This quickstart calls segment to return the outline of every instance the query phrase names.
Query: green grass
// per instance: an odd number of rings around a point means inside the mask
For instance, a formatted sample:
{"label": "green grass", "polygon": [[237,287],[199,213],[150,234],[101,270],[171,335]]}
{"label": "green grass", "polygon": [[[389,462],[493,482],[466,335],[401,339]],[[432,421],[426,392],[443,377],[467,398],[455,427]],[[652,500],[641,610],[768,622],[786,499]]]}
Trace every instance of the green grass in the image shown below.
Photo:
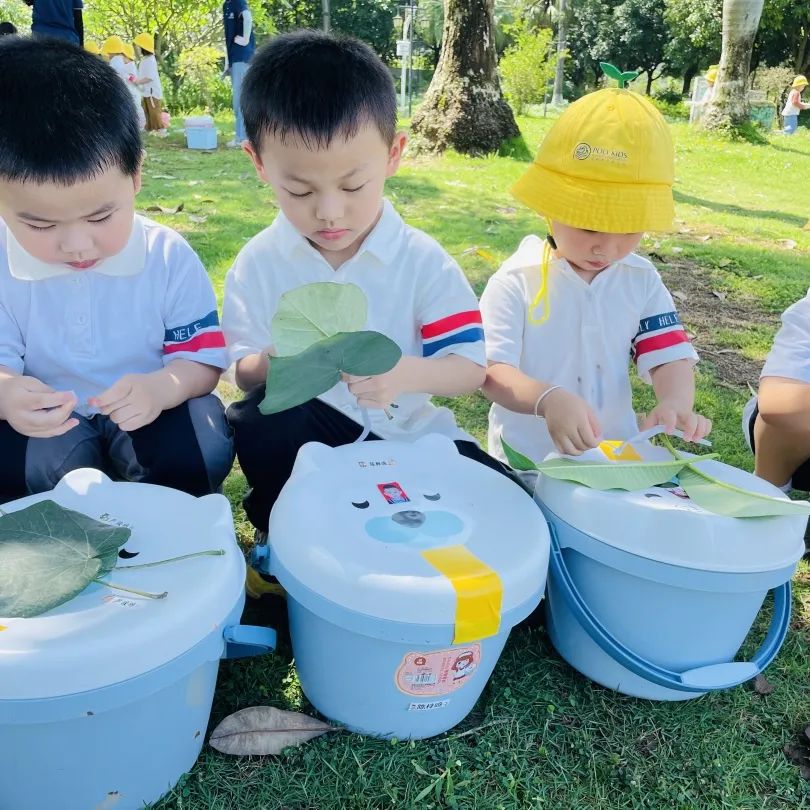
{"label": "green grass", "polygon": [[[446,736],[424,742],[378,741],[344,733],[324,738],[277,758],[234,760],[206,749],[196,767],[158,807],[162,810],[311,810],[426,807],[495,808],[741,808],[748,809],[810,807],[810,787],[781,750],[810,720],[810,569],[803,563],[796,580],[793,633],[767,675],[776,690],[765,698],[744,687],[683,704],[655,703],[618,696],[581,678],[556,656],[542,627],[516,629],[489,684],[469,719]],[[767,351],[776,323],[775,314],[804,293],[810,279],[810,232],[801,230],[810,214],[803,179],[810,171],[810,138],[804,131],[790,139],[772,138],[772,145],[730,144],[690,132],[684,124],[675,124],[677,232],[665,237],[647,237],[643,247],[667,262],[686,262],[750,316],[714,330],[713,343],[759,361]],[[436,237],[459,261],[478,292],[523,235],[543,228],[535,216],[512,201],[507,189],[527,166],[520,144],[508,156],[474,160],[457,155],[406,159],[388,192],[405,219]],[[277,211],[272,192],[260,184],[246,156],[239,152],[193,153],[182,148],[182,137],[178,133],[163,142],[150,141],[140,205],[185,206],[175,215],[150,214],[183,232],[202,256],[220,295],[226,270],[245,241],[271,221]],[[276,655],[222,665],[212,722],[241,707],[262,704],[312,712],[296,680],[286,642]],[[750,469],[753,461],[742,440],[738,419],[748,391],[722,383],[709,356],[698,374],[698,408],[715,421],[713,440],[726,461]],[[486,431],[486,403],[475,394],[451,402],[461,424],[482,440]],[[238,503],[246,483],[237,471],[227,481],[226,493],[234,504],[238,535],[246,541],[251,532]],[[533,152],[551,121],[521,119],[526,146]],[[635,384],[639,409],[651,407],[649,388]],[[678,276],[670,271],[669,284],[677,290]]]}

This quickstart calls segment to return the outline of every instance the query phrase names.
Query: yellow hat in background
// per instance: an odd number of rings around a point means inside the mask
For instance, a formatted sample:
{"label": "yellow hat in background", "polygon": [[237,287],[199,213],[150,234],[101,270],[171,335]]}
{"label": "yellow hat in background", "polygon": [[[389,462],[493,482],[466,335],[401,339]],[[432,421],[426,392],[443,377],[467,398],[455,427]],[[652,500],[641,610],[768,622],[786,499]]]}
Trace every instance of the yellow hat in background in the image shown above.
{"label": "yellow hat in background", "polygon": [[808,81],[804,75],[797,75],[794,79],[791,86],[794,89],[804,87],[808,85]]}
{"label": "yellow hat in background", "polygon": [[706,73],[706,80],[711,83],[716,82],[719,68],[720,67],[716,65],[711,65],[708,69]]}
{"label": "yellow hat in background", "polygon": [[141,33],[134,38],[133,43],[143,50],[149,51],[151,53],[155,53],[154,40],[154,36],[148,33]]}
{"label": "yellow hat in background", "polygon": [[84,44],[84,50],[94,55],[101,55],[101,50],[98,44],[92,41],[86,41]]}
{"label": "yellow hat in background", "polygon": [[570,105],[549,130],[532,165],[511,190],[518,200],[548,219],[578,228],[613,233],[628,233],[669,230],[675,217],[672,189],[674,177],[674,149],[669,127],[655,107],[644,97],[626,89],[606,88],[587,95]]}
{"label": "yellow hat in background", "polygon": [[134,49],[132,45],[127,43],[123,43],[122,48],[122,52],[128,59],[133,60],[135,59],[135,53]]}
{"label": "yellow hat in background", "polygon": [[114,35],[107,38],[104,42],[101,48],[101,53],[108,55],[124,54],[124,43],[120,37]]}

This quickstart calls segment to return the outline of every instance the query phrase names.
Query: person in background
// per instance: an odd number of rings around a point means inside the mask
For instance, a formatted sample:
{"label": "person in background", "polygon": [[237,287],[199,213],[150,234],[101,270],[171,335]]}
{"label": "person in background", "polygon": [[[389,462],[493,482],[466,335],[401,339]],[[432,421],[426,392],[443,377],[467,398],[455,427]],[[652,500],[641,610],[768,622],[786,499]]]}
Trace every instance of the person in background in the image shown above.
{"label": "person in background", "polygon": [[5,22],[0,22],[0,36],[13,35],[17,34],[17,30],[15,26],[10,22]]}
{"label": "person in background", "polygon": [[802,111],[810,108],[810,105],[802,101],[802,93],[809,83],[804,75],[797,75],[794,79],[790,88],[786,104],[782,111],[784,126],[784,135],[792,135],[797,131],[799,114]]}
{"label": "person in background", "polygon": [[84,49],[90,54],[98,56],[102,56],[101,49],[97,43],[93,41],[86,41],[84,44]]}
{"label": "person in background", "polygon": [[83,0],[25,0],[26,4],[32,7],[32,21],[31,30],[33,36],[45,36],[63,39],[79,45],[83,44],[84,37],[83,22]]}
{"label": "person in background", "polygon": [[115,71],[126,85],[136,107],[137,118],[141,131],[145,126],[145,116],[141,102],[142,98],[140,91],[135,84],[137,76],[134,64],[134,50],[131,45],[127,45],[120,37],[114,35],[107,38],[101,48],[102,54],[109,58],[109,64]]}
{"label": "person in background", "polygon": [[142,33],[134,38],[134,43],[140,51],[142,57],[138,65],[136,85],[143,97],[142,104],[145,115],[146,130],[164,137],[167,133],[162,118],[162,106],[163,92],[156,59],[154,39],[153,35],[146,33]]}
{"label": "person in background", "polygon": [[246,137],[244,122],[240,105],[241,87],[250,60],[255,50],[255,39],[252,29],[252,16],[245,0],[226,0],[223,4],[223,15],[226,52],[226,74],[230,74],[232,86],[232,103],[235,119],[235,137],[226,144],[232,148],[240,148]]}

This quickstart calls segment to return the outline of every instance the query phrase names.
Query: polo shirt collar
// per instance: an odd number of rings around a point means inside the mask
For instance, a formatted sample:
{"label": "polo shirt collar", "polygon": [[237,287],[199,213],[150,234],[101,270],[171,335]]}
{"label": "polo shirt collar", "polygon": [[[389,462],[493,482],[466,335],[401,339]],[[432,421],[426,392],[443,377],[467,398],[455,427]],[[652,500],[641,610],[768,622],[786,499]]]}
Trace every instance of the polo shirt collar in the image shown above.
{"label": "polo shirt collar", "polygon": [[[383,199],[381,217],[360,247],[356,255],[366,252],[372,255],[385,265],[392,263],[399,249],[405,226],[403,220],[388,200]],[[304,249],[315,250],[310,243],[292,224],[283,212],[279,212],[273,226],[278,246],[285,258],[290,259],[297,250]]]}
{"label": "polo shirt collar", "polygon": [[[107,258],[91,268],[92,272],[114,277],[131,276],[136,275],[144,270],[146,258],[146,235],[143,221],[137,214],[134,218],[132,231],[125,247],[117,254]],[[7,227],[6,232],[6,249],[9,271],[14,278],[26,281],[37,281],[78,272],[66,264],[53,264],[42,261],[30,255],[15,238]]]}

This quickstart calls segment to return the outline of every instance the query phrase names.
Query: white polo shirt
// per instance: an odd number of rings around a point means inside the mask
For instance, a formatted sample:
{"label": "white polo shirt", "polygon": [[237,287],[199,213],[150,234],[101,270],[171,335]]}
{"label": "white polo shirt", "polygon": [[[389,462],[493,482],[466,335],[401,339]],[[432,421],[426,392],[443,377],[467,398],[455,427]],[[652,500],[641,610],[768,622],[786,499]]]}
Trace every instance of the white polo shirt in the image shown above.
{"label": "white polo shirt", "polygon": [[810,383],[810,290],[807,296],[791,305],[781,316],[782,325],[777,333],[760,377],[781,377]]}
{"label": "white polo shirt", "polygon": [[[422,232],[405,224],[389,202],[384,200],[381,218],[354,256],[336,271],[280,212],[271,226],[257,235],[242,249],[226,278],[222,321],[231,362],[263,351],[274,343],[270,325],[281,296],[289,290],[313,282],[354,283],[364,291],[369,302],[366,329],[382,332],[397,343],[405,355],[435,358],[456,353],[484,367],[485,357],[481,318],[476,297],[458,265],[435,241]],[[451,411],[432,405],[429,394],[404,394],[395,401],[390,421],[381,410],[369,409],[374,432],[384,438],[416,438],[428,432],[438,432],[455,439],[472,439],[457,427]],[[319,398],[361,424],[362,418],[354,396],[349,393],[346,383],[339,383]]]}
{"label": "white polo shirt", "polygon": [[159,99],[163,98],[162,84],[160,79],[157,62],[154,55],[148,55],[143,57],[138,65],[137,74],[137,79],[149,79],[149,82],[139,86],[140,91],[144,97],[153,97]]}
{"label": "white polo shirt", "polygon": [[[651,262],[633,254],[601,271],[589,284],[579,277],[565,260],[552,260],[549,270],[549,317],[543,324],[530,324],[527,314],[539,288],[543,239],[533,235],[525,237],[517,250],[490,279],[481,300],[488,361],[512,365],[534,379],[563,387],[586,400],[595,411],[605,439],[625,439],[637,432],[628,368],[631,357],[635,360],[640,378],[650,383],[650,371],[659,365],[685,358],[697,363],[697,356],[680,322],[671,297]],[[545,421],[532,415],[517,414],[493,403],[489,414],[488,453],[505,461],[501,438],[534,460],[541,460],[554,449]]]}
{"label": "white polo shirt", "polygon": [[188,243],[171,229],[136,215],[130,240],[122,251],[89,270],[77,271],[68,266],[44,263],[27,254],[0,219],[0,365],[36,378],[58,391],[74,391],[78,399],[77,411],[87,416],[94,411],[86,404],[89,397],[96,396],[127,373],[153,373],[176,359],[191,360],[218,368],[228,366],[224,338],[219,325],[215,295],[205,269]]}

